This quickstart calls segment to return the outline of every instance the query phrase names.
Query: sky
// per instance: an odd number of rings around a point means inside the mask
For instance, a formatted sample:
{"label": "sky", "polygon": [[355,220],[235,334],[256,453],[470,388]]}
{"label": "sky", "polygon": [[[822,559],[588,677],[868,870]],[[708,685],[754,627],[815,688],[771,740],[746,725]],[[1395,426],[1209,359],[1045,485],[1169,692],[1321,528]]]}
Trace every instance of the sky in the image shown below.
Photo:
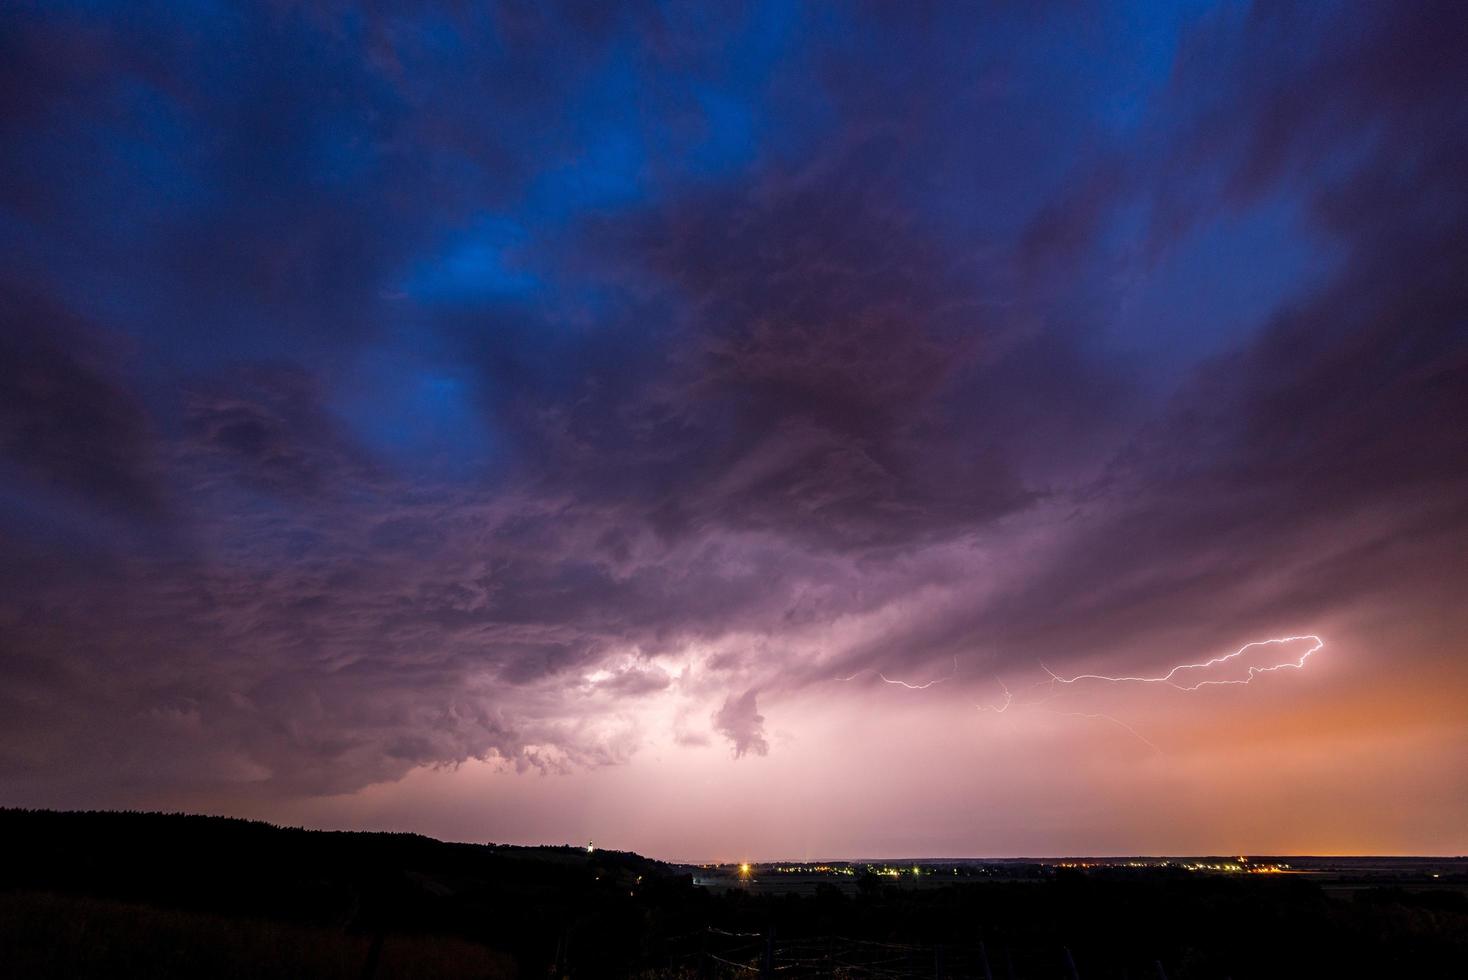
{"label": "sky", "polygon": [[411,830],[459,841],[587,842],[678,860],[1101,854],[1468,853],[1468,58],[1468,6],[1457,3],[175,3],[12,0],[0,21],[0,805],[194,810],[318,827]]}

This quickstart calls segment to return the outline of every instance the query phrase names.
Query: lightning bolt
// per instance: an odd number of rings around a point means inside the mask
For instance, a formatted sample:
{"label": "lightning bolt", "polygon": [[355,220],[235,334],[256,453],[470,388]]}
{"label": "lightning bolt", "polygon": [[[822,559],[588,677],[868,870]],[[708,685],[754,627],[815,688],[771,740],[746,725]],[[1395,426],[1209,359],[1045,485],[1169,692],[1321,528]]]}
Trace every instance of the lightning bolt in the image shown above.
{"label": "lightning bolt", "polygon": [[[1051,683],[1069,685],[1086,679],[1115,683],[1135,683],[1164,684],[1181,691],[1191,692],[1210,685],[1248,685],[1259,675],[1286,669],[1302,669],[1309,658],[1324,647],[1324,641],[1318,635],[1306,634],[1250,642],[1231,653],[1196,664],[1182,664],[1174,667],[1165,674],[1157,677],[1127,676],[1113,676],[1094,674],[1083,674],[1065,678],[1052,671],[1042,663],[1041,667],[1049,675]],[[1256,647],[1295,643],[1310,640],[1311,646],[1296,659],[1265,666],[1249,666],[1247,676],[1242,679],[1205,679],[1189,685],[1174,680],[1180,671],[1207,669],[1231,661]]]}
{"label": "lightning bolt", "polygon": [[913,684],[897,679],[888,678],[885,674],[878,672],[879,679],[886,683],[903,687],[910,690],[924,690],[944,681],[952,679],[956,675],[958,667],[956,654],[953,658],[953,666],[949,675],[930,680],[921,684]]}
{"label": "lightning bolt", "polygon": [[1068,712],[1053,711],[1051,713],[1072,717],[1103,720],[1111,723],[1121,728],[1156,752],[1159,756],[1163,754],[1160,748],[1129,725],[1110,715],[1098,713]]}
{"label": "lightning bolt", "polygon": [[[1247,685],[1260,675],[1287,669],[1302,670],[1307,661],[1324,647],[1324,640],[1316,634],[1304,634],[1249,642],[1230,653],[1198,663],[1179,664],[1160,676],[1118,676],[1087,674],[1063,677],[1041,663],[1041,667],[1049,677],[1049,681],[1041,681],[1031,687],[1050,687],[1052,693],[1038,699],[1017,701],[1005,682],[999,677],[994,678],[1004,696],[1001,704],[974,704],[978,710],[1004,714],[1012,706],[1035,708],[1061,696],[1054,688],[1058,685],[1072,685],[1085,680],[1119,683],[1162,684],[1183,692],[1192,692],[1209,685]],[[1247,676],[1237,679],[1205,679],[1190,683],[1179,677],[1183,672],[1208,669],[1236,660],[1251,649],[1307,642],[1311,645],[1297,657],[1270,664],[1247,666]],[[1085,719],[1101,720],[1119,727],[1159,754],[1163,754],[1160,748],[1127,723],[1107,714],[1043,708],[1049,713]]]}
{"label": "lightning bolt", "polygon": [[[1110,715],[1095,713],[1060,711],[1053,709],[1044,709],[1053,714],[1079,718],[1104,720],[1121,728],[1159,754],[1163,754],[1158,746],[1126,723]],[[999,704],[974,704],[979,711],[991,711],[997,714],[1004,714],[1014,703],[1014,696],[1002,678],[996,677],[995,681],[1000,687],[1004,701]],[[1035,701],[1021,702],[1020,707],[1026,708],[1038,706],[1053,698],[1047,697]]]}
{"label": "lightning bolt", "polygon": [[[953,666],[951,672],[947,675],[936,678],[920,684],[914,684],[898,679],[890,678],[880,671],[876,672],[879,679],[888,684],[902,687],[909,690],[925,690],[935,685],[951,679],[956,675],[958,667],[956,654],[953,658]],[[843,682],[851,681],[865,673],[873,670],[873,668],[867,668],[849,676],[836,679]]]}
{"label": "lightning bolt", "polygon": [[1014,698],[1008,687],[1001,678],[997,677],[995,679],[1002,692],[1004,699],[1002,705],[974,705],[979,711],[994,711],[995,713],[1002,714],[1006,712],[1013,702]]}

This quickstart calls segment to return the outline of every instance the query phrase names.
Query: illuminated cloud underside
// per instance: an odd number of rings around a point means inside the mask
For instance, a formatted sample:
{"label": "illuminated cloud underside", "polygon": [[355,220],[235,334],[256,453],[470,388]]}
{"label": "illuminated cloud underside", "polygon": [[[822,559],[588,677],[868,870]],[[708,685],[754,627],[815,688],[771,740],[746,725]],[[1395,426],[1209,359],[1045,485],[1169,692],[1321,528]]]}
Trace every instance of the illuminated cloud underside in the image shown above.
{"label": "illuminated cloud underside", "polygon": [[193,808],[321,825],[405,828],[466,839],[571,840],[688,858],[1321,851],[1468,851],[1468,667],[1462,649],[1468,486],[1468,138],[1462,4],[1187,8],[1144,3],[1045,10],[768,7],[725,13],[571,4],[442,12],[19,3],[0,12],[0,321],[0,804]]}

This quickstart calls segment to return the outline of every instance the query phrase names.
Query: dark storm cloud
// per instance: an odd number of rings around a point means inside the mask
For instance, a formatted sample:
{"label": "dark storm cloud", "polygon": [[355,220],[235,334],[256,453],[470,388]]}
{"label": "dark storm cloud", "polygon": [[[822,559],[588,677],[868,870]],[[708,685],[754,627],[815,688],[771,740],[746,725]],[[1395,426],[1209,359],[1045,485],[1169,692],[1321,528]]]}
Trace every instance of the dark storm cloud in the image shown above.
{"label": "dark storm cloud", "polygon": [[[1158,209],[1188,208],[1191,222],[1246,198],[1285,193],[1299,201],[1314,235],[1344,259],[1327,286],[1273,314],[1253,337],[1198,367],[1153,421],[1118,451],[1102,479],[1080,492],[1066,543],[1048,570],[1005,590],[991,606],[924,627],[916,634],[930,648],[961,650],[980,644],[1043,652],[1096,651],[1187,622],[1206,623],[1207,642],[1227,643],[1232,635],[1312,622],[1369,597],[1402,606],[1446,601],[1462,546],[1468,477],[1468,295],[1460,270],[1468,256],[1468,190],[1457,164],[1468,157],[1468,117],[1455,93],[1468,79],[1440,44],[1443,24],[1463,21],[1459,9],[1372,12],[1335,35],[1315,32],[1273,7],[1197,41],[1211,57],[1185,60],[1172,84],[1188,93],[1211,86],[1225,89],[1198,130],[1191,130],[1167,165],[1187,170],[1160,175]],[[1107,212],[1153,189],[1112,182],[1108,163],[1071,200],[1040,217],[1030,240],[1093,249]],[[1170,195],[1175,181],[1196,182],[1207,165],[1221,194],[1181,203]],[[1275,72],[1237,70],[1249,63],[1287,65]],[[1307,59],[1299,55],[1302,33],[1313,40]],[[1261,580],[1271,582],[1268,600],[1258,593]]]}
{"label": "dark storm cloud", "polygon": [[[1458,6],[1221,9],[1185,23],[1178,11],[871,11],[821,17],[797,7],[706,16],[600,5],[355,12],[323,6],[114,11],[16,5],[5,17],[0,244],[26,290],[7,290],[0,347],[0,526],[13,546],[0,605],[0,774],[39,800],[234,785],[277,794],[347,791],[421,767],[486,757],[549,770],[622,763],[648,737],[703,744],[686,719],[706,719],[737,755],[764,755],[781,694],[870,668],[919,677],[1078,655],[1185,628],[1232,641],[1243,625],[1297,626],[1368,596],[1454,587],[1465,478],[1463,72],[1444,38],[1463,32]],[[188,547],[101,548],[98,514]]]}
{"label": "dark storm cloud", "polygon": [[95,330],[43,296],[9,286],[0,286],[0,448],[6,461],[34,481],[30,493],[70,495],[86,500],[106,515],[157,522],[165,516],[167,494],[161,479],[154,428],[140,400],[109,370]]}
{"label": "dark storm cloud", "polygon": [[259,366],[204,384],[197,384],[185,395],[184,426],[194,459],[211,471],[227,475],[255,488],[286,494],[315,494],[338,491],[343,484],[358,482],[370,485],[374,475],[363,454],[322,406],[317,380],[295,368]]}
{"label": "dark storm cloud", "polygon": [[[1293,565],[1301,573],[1280,585],[1267,619],[1284,609],[1324,611],[1378,582],[1409,589],[1431,586],[1459,546],[1468,463],[1468,321],[1468,290],[1459,271],[1468,257],[1468,191],[1458,166],[1468,153],[1468,117],[1455,93],[1468,79],[1459,61],[1447,57],[1441,38],[1446,24],[1463,25],[1461,9],[1423,6],[1387,18],[1379,9],[1321,45],[1304,64],[1276,73],[1228,71],[1227,79],[1243,85],[1207,123],[1211,149],[1226,133],[1240,148],[1217,161],[1230,194],[1294,193],[1317,233],[1346,258],[1331,283],[1308,299],[1278,311],[1251,342],[1202,366],[1156,424],[1120,454],[1092,504],[1115,515],[1078,540],[1066,563],[1067,589],[1048,579],[1035,584],[1036,599],[1087,593],[1087,604],[1118,612],[1156,603],[1183,613],[1217,604],[1258,576]],[[1214,55],[1218,75],[1242,61],[1286,63],[1311,27],[1277,11],[1260,11]],[[1174,84],[1191,83],[1190,64]]]}
{"label": "dark storm cloud", "polygon": [[[1017,415],[1034,425],[1027,438],[1085,432],[1081,408],[1104,400],[1104,383],[1063,350],[1051,352],[989,311],[970,256],[948,254],[907,215],[868,199],[895,182],[868,156],[889,157],[892,151],[863,147],[822,173],[797,180],[772,175],[752,193],[693,196],[626,230],[602,231],[596,244],[631,259],[617,274],[652,279],[665,298],[663,308],[617,311],[609,327],[618,346],[592,337],[586,368],[569,373],[570,391],[555,378],[522,394],[537,401],[516,407],[536,419],[549,481],[580,497],[613,498],[669,537],[721,528],[768,531],[839,551],[909,545],[978,525],[1024,506],[1033,496],[1013,467]],[[540,368],[518,359],[495,362],[491,384],[512,386]],[[637,323],[638,315],[671,319],[684,328],[676,334]],[[1006,399],[1018,380],[1031,385],[1021,406]],[[515,358],[496,336],[486,357]]]}

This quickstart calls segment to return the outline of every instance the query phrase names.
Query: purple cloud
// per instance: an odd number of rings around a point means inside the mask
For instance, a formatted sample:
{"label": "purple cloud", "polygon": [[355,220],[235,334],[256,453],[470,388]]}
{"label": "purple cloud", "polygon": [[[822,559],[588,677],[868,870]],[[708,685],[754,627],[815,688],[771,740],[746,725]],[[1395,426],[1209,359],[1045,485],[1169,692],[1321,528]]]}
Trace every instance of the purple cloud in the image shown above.
{"label": "purple cloud", "polygon": [[1418,668],[1437,662],[1418,622],[1461,592],[1468,492],[1464,59],[1452,57],[1460,5],[1362,6],[1079,14],[850,12],[829,23],[730,16],[715,44],[667,11],[332,15],[247,13],[175,25],[172,12],[6,11],[0,235],[11,269],[0,308],[0,771],[16,802],[102,803],[343,795],[474,760],[507,771],[574,772],[707,756],[712,734],[777,766],[790,731],[833,714],[864,720],[886,677],[937,678],[954,698],[1036,665],[1143,660],[1368,619]]}
{"label": "purple cloud", "polygon": [[737,697],[729,695],[722,706],[712,717],[712,724],[717,732],[729,740],[735,756],[739,757],[751,753],[762,756],[768,754],[769,746],[764,733],[764,717],[757,712],[756,690],[750,689]]}

